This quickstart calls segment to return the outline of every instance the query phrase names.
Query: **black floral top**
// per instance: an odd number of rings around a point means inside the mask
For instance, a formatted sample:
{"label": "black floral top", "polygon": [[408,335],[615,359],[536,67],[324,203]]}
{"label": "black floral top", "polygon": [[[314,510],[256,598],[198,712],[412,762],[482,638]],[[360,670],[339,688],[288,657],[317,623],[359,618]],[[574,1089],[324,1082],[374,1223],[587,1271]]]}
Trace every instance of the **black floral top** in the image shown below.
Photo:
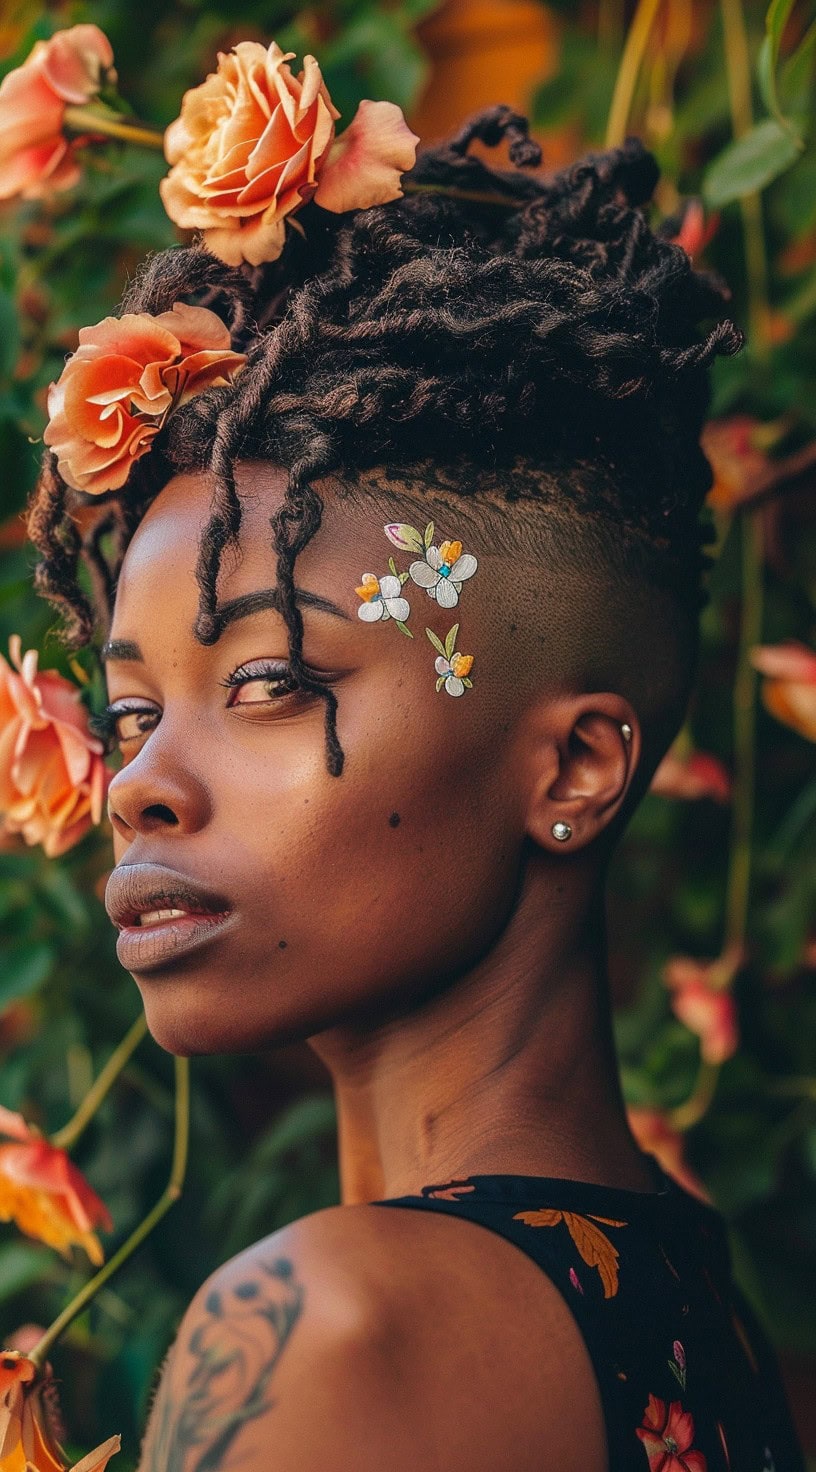
{"label": "black floral top", "polygon": [[474,1176],[424,1188],[420,1196],[393,1198],[376,1204],[442,1212],[475,1221],[516,1244],[544,1270],[563,1295],[581,1331],[598,1379],[606,1426],[611,1472],[804,1472],[804,1463],[791,1420],[773,1350],[733,1279],[724,1222],[720,1214],[685,1191],[664,1173],[653,1156],[646,1157],[658,1183],[656,1192],[638,1192],[561,1179],[512,1175]]}

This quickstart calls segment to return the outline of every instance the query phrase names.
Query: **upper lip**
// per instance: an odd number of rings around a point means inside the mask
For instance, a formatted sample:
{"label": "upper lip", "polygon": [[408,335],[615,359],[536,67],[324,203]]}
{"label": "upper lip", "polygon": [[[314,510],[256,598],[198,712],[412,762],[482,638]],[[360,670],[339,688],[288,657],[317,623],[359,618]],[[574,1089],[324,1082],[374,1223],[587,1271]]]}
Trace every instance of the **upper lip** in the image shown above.
{"label": "upper lip", "polygon": [[179,908],[198,914],[224,914],[234,908],[225,897],[205,887],[198,881],[165,866],[148,863],[120,865],[112,871],[106,887],[105,898],[106,910],[113,924],[121,928],[135,924],[140,915],[160,909]]}

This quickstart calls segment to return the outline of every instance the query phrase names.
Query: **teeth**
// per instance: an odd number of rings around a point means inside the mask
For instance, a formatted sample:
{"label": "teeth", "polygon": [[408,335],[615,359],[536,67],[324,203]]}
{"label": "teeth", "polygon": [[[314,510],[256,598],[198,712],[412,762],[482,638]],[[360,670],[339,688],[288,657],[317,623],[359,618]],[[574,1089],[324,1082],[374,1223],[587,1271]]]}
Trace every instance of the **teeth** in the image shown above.
{"label": "teeth", "polygon": [[142,912],[138,917],[138,924],[142,927],[154,925],[189,914],[186,910],[174,908],[172,909],[162,909],[146,912]]}

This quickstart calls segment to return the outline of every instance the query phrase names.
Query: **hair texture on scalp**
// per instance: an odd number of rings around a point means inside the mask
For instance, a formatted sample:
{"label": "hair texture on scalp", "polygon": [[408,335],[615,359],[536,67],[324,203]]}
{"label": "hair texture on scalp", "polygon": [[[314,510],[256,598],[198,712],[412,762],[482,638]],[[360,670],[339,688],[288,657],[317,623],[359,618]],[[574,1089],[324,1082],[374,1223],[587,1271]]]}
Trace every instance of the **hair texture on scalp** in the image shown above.
{"label": "hair texture on scalp", "polygon": [[[642,576],[673,592],[695,621],[704,559],[699,513],[712,476],[698,440],[708,402],[707,368],[716,355],[736,352],[743,338],[722,313],[727,291],[715,277],[694,270],[685,251],[649,228],[644,211],[658,179],[655,161],[638,140],[584,159],[550,177],[524,172],[542,161],[525,119],[501,105],[474,116],[452,139],[420,153],[407,182],[430,187],[385,205],[338,216],[306,204],[279,260],[257,269],[230,270],[201,248],[175,248],[150,258],[125,294],[121,311],[159,313],[183,299],[219,310],[248,363],[232,385],[205,392],[174,412],[121,491],[105,497],[101,521],[83,509],[93,499],[66,490],[49,453],[29,513],[29,532],[41,554],[35,584],[65,615],[65,638],[74,648],[93,641],[98,620],[109,617],[122,558],[141,516],[172,474],[209,471],[214,493],[198,556],[199,612],[195,635],[206,644],[220,637],[218,578],[224,552],[238,541],[242,515],[234,468],[239,460],[265,459],[288,468],[285,499],[271,522],[281,609],[287,627],[293,676],[325,701],[328,763],[334,773],[342,770],[334,692],[310,677],[302,656],[303,625],[293,577],[297,556],[319,528],[323,503],[312,482],[333,474],[351,484],[356,474],[379,466],[394,474],[421,464],[455,468],[456,496],[478,497],[480,485],[502,485],[508,526],[512,528],[514,500],[538,495],[536,469],[543,468],[557,514],[579,540],[581,525],[595,525],[595,543],[632,549]],[[513,169],[494,169],[467,151],[475,138],[492,147],[506,138]],[[503,195],[506,204],[469,199],[457,190]],[[78,582],[80,561],[91,575],[91,599]]]}

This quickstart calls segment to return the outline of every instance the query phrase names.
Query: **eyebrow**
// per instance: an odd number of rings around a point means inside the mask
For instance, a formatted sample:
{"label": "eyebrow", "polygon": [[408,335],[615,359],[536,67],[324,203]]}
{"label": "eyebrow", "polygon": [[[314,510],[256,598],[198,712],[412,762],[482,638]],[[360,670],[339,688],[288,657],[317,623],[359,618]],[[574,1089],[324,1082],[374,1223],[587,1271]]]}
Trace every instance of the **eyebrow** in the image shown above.
{"label": "eyebrow", "polygon": [[[218,611],[219,635],[229,624],[262,611],[271,610],[281,613],[280,595],[277,588],[268,588],[238,596],[224,603]],[[100,652],[100,659],[104,662],[116,660],[125,661],[141,661],[143,657],[139,645],[132,640],[110,640],[104,644]],[[350,621],[349,615],[329,600],[320,595],[303,590],[296,590],[296,601],[300,605],[333,615],[346,621]]]}

